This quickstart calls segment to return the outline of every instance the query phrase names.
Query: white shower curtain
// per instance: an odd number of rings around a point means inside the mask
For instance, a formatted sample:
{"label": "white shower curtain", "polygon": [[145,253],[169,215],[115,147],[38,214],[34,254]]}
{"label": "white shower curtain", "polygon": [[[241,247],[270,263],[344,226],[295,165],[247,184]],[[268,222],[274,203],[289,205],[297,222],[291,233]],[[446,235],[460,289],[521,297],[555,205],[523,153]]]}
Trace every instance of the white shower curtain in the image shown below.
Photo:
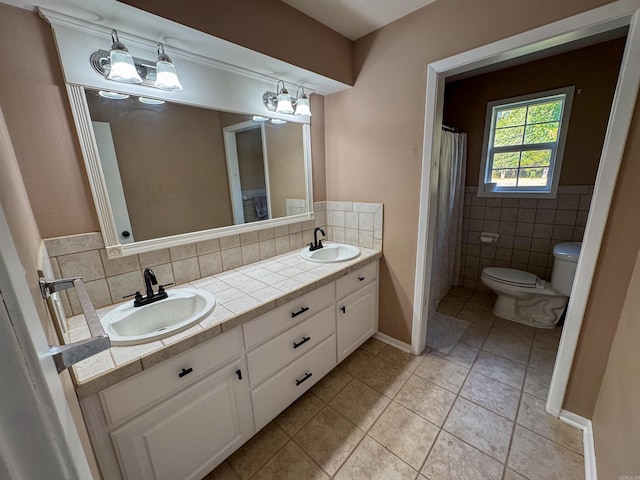
{"label": "white shower curtain", "polygon": [[436,226],[429,301],[429,318],[434,314],[438,305],[452,286],[457,285],[460,274],[461,262],[462,222],[466,165],[466,134],[443,130],[441,136],[440,159],[439,164]]}

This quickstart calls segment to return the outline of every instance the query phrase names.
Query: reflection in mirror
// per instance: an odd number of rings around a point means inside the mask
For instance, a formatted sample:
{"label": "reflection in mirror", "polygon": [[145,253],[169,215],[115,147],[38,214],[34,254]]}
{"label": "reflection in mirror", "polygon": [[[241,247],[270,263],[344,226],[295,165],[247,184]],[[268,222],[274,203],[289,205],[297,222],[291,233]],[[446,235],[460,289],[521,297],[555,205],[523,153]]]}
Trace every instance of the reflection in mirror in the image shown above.
{"label": "reflection in mirror", "polygon": [[143,103],[137,96],[117,99],[103,97],[96,90],[84,89],[112,211],[121,244],[160,238],[297,214],[307,213],[303,125],[291,123],[278,125],[267,122],[254,121],[250,116],[167,102],[158,104]]}

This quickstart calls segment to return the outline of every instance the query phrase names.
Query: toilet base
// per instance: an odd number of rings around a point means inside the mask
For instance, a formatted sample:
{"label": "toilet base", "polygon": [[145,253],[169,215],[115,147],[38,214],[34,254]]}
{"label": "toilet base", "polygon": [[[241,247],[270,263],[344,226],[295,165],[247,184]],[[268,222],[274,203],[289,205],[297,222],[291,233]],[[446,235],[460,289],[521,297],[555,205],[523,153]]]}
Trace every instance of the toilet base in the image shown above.
{"label": "toilet base", "polygon": [[538,328],[551,329],[555,327],[561,317],[565,307],[568,302],[568,298],[563,296],[534,296],[525,299],[515,298],[498,294],[493,311],[494,315],[504,319]]}

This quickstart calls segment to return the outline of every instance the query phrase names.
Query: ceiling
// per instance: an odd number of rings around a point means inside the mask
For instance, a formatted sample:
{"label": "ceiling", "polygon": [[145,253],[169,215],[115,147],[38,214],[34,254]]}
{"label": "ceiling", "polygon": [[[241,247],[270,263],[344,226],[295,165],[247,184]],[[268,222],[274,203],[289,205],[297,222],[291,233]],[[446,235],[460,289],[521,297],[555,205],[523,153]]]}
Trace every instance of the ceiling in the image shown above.
{"label": "ceiling", "polygon": [[363,36],[435,1],[436,0],[281,0],[286,3],[350,39],[355,40]]}

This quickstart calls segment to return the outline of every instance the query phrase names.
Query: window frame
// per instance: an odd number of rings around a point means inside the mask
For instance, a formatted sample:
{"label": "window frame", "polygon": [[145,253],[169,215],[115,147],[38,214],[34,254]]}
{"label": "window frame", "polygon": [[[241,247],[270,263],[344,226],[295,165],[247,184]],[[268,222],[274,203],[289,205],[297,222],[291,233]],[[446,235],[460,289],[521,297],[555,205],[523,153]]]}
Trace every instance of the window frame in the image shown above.
{"label": "window frame", "polygon": [[[563,158],[564,150],[571,112],[575,86],[570,86],[489,102],[487,104],[483,137],[483,143],[477,195],[481,197],[527,198],[556,198]],[[552,150],[550,162],[550,171],[551,181],[548,187],[535,186],[531,187],[497,187],[493,189],[489,188],[487,178],[491,179],[491,175],[487,168],[492,164],[489,160],[492,155],[493,149],[490,145],[495,127],[496,115],[494,111],[501,107],[521,104],[534,105],[538,103],[545,103],[551,97],[564,95],[564,102],[559,123],[558,140],[554,142],[536,144],[499,147],[501,152],[532,150]]]}

